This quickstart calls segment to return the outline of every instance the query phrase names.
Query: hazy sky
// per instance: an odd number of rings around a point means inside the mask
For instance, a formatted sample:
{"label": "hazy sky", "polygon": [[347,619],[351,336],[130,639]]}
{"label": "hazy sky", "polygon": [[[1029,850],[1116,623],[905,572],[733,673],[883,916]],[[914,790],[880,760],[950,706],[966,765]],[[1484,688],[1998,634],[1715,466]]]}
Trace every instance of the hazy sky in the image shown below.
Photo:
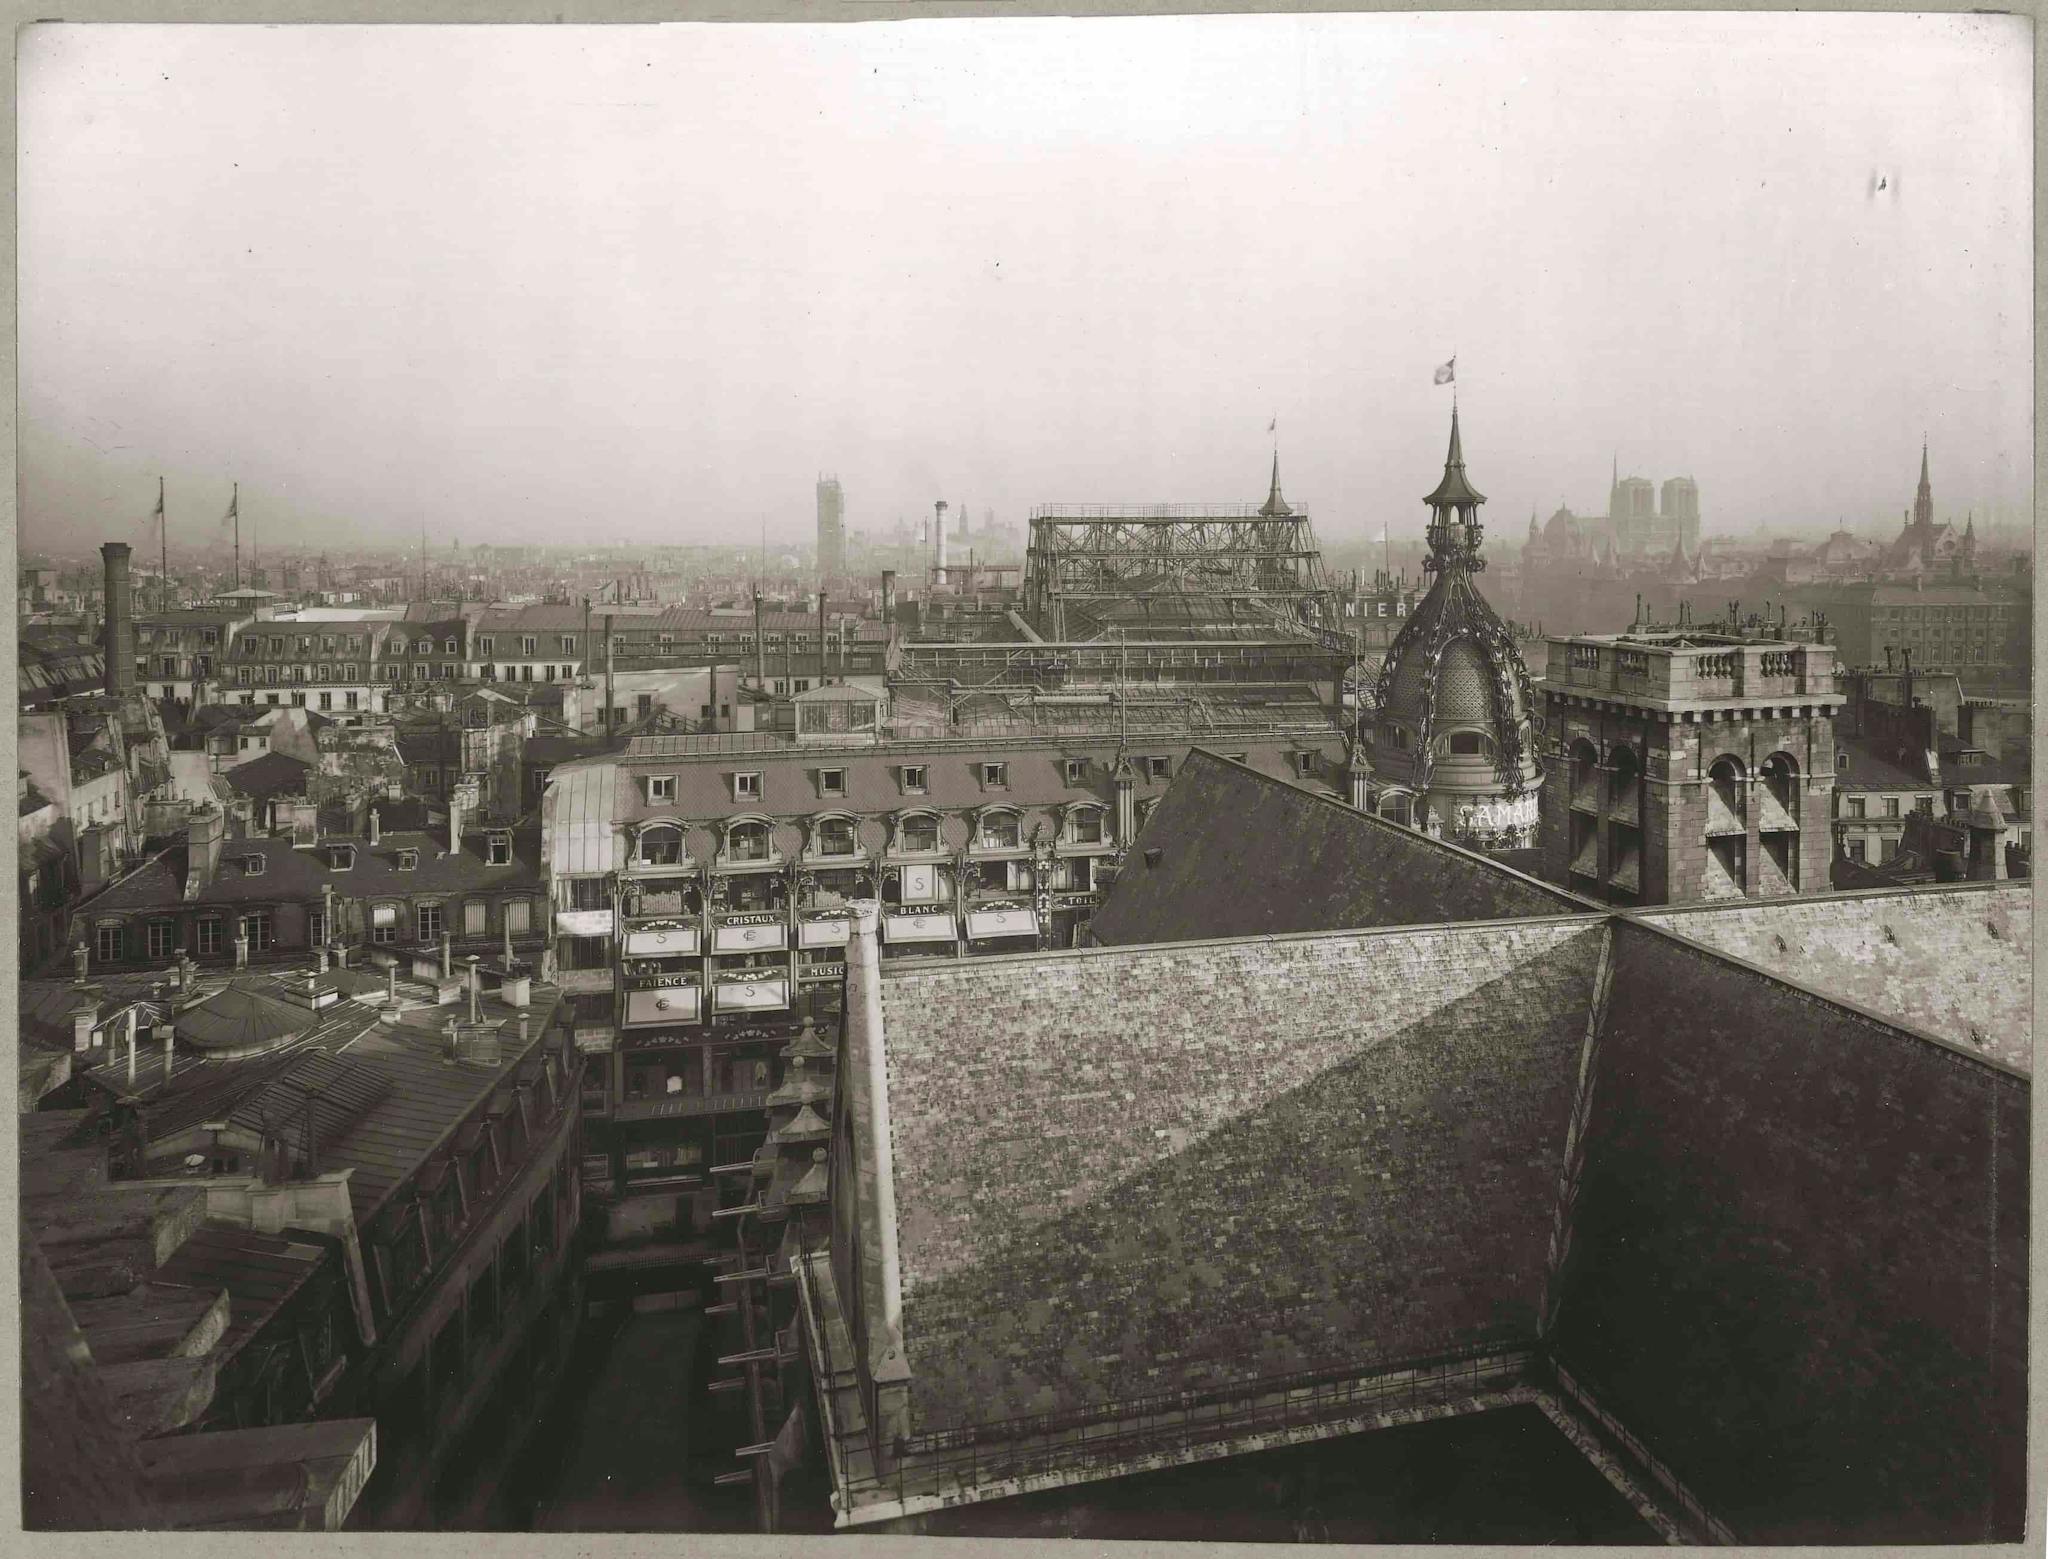
{"label": "hazy sky", "polygon": [[165,475],[174,548],[215,538],[233,478],[264,539],[529,540],[808,537],[819,470],[841,475],[851,526],[875,531],[944,497],[1017,525],[1033,502],[1260,498],[1276,416],[1287,494],[1310,507],[1326,545],[1419,529],[1441,463],[1451,395],[1430,377],[1455,351],[1470,468],[1494,525],[1522,535],[1531,507],[1604,508],[1610,471],[1698,478],[1707,530],[1897,520],[1930,435],[1938,509],[2020,512],[2031,500],[2031,55],[2022,19],[1966,16],[1591,14],[982,20],[649,28],[38,27],[20,40],[22,545],[139,538]]}

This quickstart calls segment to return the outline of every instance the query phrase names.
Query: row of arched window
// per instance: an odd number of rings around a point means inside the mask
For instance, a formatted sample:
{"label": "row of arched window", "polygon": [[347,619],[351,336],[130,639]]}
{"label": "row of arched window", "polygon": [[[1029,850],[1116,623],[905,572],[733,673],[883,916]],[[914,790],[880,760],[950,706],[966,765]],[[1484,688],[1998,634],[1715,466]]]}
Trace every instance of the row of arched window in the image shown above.
{"label": "row of arched window", "polygon": [[[740,817],[717,824],[719,859],[725,863],[774,860],[773,821],[764,817]],[[681,865],[688,859],[683,822],[657,819],[641,825],[633,836],[632,861],[635,866]],[[969,848],[985,850],[1018,849],[1026,843],[1020,809],[993,806],[974,815]],[[860,854],[859,818],[850,814],[826,814],[813,820],[808,855],[819,857],[852,857]],[[940,813],[919,810],[898,816],[890,851],[895,854],[932,854],[943,849]],[[1059,841],[1066,844],[1099,844],[1111,842],[1107,804],[1079,804],[1066,811]],[[1149,809],[1149,801],[1139,801],[1139,822]]]}

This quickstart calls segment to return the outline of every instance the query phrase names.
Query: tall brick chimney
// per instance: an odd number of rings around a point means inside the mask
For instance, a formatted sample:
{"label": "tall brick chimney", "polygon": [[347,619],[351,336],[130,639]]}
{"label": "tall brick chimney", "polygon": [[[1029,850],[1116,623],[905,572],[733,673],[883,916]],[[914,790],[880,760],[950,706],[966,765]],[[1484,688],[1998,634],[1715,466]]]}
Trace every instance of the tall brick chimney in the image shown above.
{"label": "tall brick chimney", "polygon": [[109,542],[102,545],[104,576],[103,586],[105,617],[102,642],[105,660],[105,690],[109,695],[122,696],[132,691],[135,683],[135,649],[129,564],[132,549],[128,543]]}

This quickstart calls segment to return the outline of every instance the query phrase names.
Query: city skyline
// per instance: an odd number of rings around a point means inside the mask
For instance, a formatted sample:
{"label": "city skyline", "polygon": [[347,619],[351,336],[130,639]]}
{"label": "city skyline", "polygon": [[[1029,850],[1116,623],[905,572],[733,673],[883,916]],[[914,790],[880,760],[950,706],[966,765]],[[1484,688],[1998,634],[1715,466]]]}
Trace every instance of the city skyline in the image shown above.
{"label": "city skyline", "polygon": [[2023,514],[2032,482],[2024,35],[1997,17],[1575,17],[1045,19],[839,28],[39,30],[23,42],[23,548],[140,534],[166,477],[173,548],[213,543],[234,480],[258,542],[408,545],[418,534],[539,543],[596,520],[621,541],[714,542],[742,528],[786,547],[810,534],[817,468],[841,473],[849,529],[876,536],[962,496],[1015,530],[1034,503],[1256,499],[1276,418],[1284,479],[1333,548],[1414,532],[1450,396],[1426,377],[1451,355],[1495,537],[1532,509],[1596,509],[1615,446],[1626,474],[1699,479],[1707,533],[1882,528],[1908,501],[1921,436],[1933,442],[1937,508],[1992,524]]}

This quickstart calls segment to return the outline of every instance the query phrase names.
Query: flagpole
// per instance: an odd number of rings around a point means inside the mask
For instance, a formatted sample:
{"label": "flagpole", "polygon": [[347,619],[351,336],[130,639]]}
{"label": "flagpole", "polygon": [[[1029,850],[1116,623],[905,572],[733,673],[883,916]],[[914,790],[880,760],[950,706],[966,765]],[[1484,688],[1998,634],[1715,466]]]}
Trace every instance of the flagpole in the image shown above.
{"label": "flagpole", "polygon": [[168,597],[169,585],[167,557],[167,517],[165,507],[164,479],[160,476],[159,502],[157,509],[160,531],[160,612],[167,613],[169,609]]}
{"label": "flagpole", "polygon": [[234,590],[241,590],[240,561],[240,534],[239,521],[238,482],[233,485],[233,495],[231,499],[231,511],[234,517]]}

